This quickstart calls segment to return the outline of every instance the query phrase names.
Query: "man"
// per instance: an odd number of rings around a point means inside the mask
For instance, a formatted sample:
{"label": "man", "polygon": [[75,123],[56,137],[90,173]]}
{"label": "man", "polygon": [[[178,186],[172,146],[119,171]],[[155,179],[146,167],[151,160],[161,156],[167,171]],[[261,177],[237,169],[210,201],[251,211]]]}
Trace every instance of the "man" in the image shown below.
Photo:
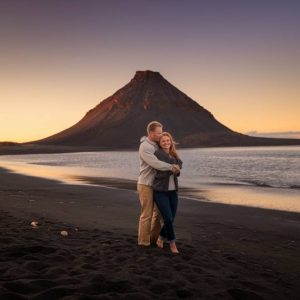
{"label": "man", "polygon": [[151,240],[156,242],[161,228],[160,221],[160,214],[153,200],[153,191],[152,186],[156,170],[167,171],[169,170],[175,173],[179,170],[179,166],[169,164],[165,162],[158,160],[154,153],[158,148],[157,142],[158,142],[163,131],[163,127],[162,124],[156,121],[151,121],[147,127],[147,132],[148,136],[141,139],[141,142],[139,150],[140,170],[137,189],[139,194],[139,198],[141,205],[141,212],[139,220],[138,237],[138,244],[142,246],[150,246]]}

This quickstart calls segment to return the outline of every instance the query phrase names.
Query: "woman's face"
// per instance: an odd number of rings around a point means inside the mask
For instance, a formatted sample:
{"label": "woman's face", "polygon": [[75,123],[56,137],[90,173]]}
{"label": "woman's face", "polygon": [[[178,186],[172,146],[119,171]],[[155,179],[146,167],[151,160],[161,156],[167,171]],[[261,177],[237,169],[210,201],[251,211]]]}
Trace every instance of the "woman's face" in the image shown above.
{"label": "woman's face", "polygon": [[170,149],[171,145],[171,141],[169,137],[167,136],[163,136],[160,140],[159,144],[162,149]]}

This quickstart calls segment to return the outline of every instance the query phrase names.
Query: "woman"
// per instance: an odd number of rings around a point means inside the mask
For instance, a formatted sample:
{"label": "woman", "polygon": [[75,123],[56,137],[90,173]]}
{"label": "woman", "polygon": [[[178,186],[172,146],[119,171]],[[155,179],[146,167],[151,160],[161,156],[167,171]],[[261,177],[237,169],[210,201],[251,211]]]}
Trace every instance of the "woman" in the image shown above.
{"label": "woman", "polygon": [[[156,243],[159,248],[163,248],[164,240],[168,240],[170,244],[170,249],[172,253],[179,253],[175,241],[175,236],[173,224],[177,210],[178,200],[177,189],[178,191],[178,182],[177,178],[179,175],[179,170],[177,175],[170,171],[157,171],[155,177],[153,185],[154,196],[154,200],[159,210],[164,221],[164,224],[160,232],[160,235]],[[159,160],[175,165],[179,165],[180,169],[182,166],[182,162],[179,158],[176,151],[173,138],[169,132],[163,132],[160,138],[158,143],[160,148],[154,153]]]}

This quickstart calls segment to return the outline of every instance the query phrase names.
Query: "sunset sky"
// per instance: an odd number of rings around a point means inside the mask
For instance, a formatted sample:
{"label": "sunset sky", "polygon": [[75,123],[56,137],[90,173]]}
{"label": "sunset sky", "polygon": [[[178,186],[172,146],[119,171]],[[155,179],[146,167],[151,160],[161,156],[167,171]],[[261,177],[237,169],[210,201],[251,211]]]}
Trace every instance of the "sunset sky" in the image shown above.
{"label": "sunset sky", "polygon": [[0,137],[0,141],[24,142],[46,137],[69,127],[81,119],[86,112],[129,82],[137,70],[148,70],[159,71],[167,80],[211,112],[217,120],[234,130],[244,133],[254,131],[265,134],[287,132],[300,137],[300,1],[292,0],[206,0],[185,1],[153,0],[112,0],[108,1],[94,0],[0,0]]}

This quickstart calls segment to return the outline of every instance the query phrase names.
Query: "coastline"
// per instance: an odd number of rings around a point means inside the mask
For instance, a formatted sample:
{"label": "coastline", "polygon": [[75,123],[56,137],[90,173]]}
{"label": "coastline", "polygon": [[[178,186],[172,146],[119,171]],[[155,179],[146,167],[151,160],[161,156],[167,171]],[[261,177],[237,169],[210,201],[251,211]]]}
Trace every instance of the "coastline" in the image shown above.
{"label": "coastline", "polygon": [[[106,188],[102,186],[70,185],[50,180],[11,173],[0,168],[0,194],[1,230],[4,234],[1,241],[3,245],[1,252],[1,298],[10,297],[21,299],[99,299],[141,299],[161,298],[170,299],[296,299],[300,291],[300,260],[298,255],[300,248],[300,214],[294,213],[189,200],[181,197],[176,222],[176,231],[181,254],[175,257],[166,249],[161,251],[155,247],[140,249],[136,244],[139,209],[138,197],[134,190]],[[71,234],[66,238],[62,238],[59,233],[62,229],[66,230]],[[34,219],[40,224],[37,230],[31,228],[30,224]]]}
{"label": "coastline", "polygon": [[8,155],[31,154],[46,154],[65,153],[88,152],[106,151],[110,151],[110,149],[105,147],[73,146],[48,145],[44,145],[25,143],[24,144],[12,143],[4,144],[0,142],[0,156],[4,155]]}
{"label": "coastline", "polygon": [[[181,183],[179,191],[180,195],[186,198],[197,201],[207,201],[226,204],[269,209],[283,211],[300,212],[299,189],[280,188],[264,186],[257,186],[249,184],[225,183],[213,182],[215,183],[199,182],[199,186],[186,184],[183,179],[185,178],[180,178]],[[116,177],[118,173],[116,172],[111,173],[106,168],[102,173],[93,168],[84,168],[75,166],[61,166],[51,161],[47,162],[28,163],[24,157],[21,161],[8,161],[2,160],[0,155],[0,161],[1,167],[16,173],[28,176],[35,176],[38,178],[42,178],[59,181],[62,183],[76,185],[93,185],[113,189],[122,189],[136,191],[136,180],[124,173],[123,174],[124,178]]]}
{"label": "coastline", "polygon": [[[136,150],[138,145],[135,145],[131,147],[124,147],[120,148],[116,147],[90,146],[74,146],[52,145],[35,144],[27,143],[0,142],[0,156],[9,155],[32,154],[50,154],[69,153],[88,152],[111,151],[116,151],[120,152],[125,151],[132,151]],[[191,150],[201,148],[205,149],[232,148],[251,148],[262,147],[260,148],[269,147],[280,147],[284,146],[295,147],[300,147],[300,139],[282,139],[287,142],[276,144],[268,144],[246,145],[235,144],[229,145],[207,145],[191,146],[187,147],[187,146],[178,148],[178,150]],[[260,138],[263,139],[272,139],[270,138]],[[292,143],[288,143],[289,140]]]}

